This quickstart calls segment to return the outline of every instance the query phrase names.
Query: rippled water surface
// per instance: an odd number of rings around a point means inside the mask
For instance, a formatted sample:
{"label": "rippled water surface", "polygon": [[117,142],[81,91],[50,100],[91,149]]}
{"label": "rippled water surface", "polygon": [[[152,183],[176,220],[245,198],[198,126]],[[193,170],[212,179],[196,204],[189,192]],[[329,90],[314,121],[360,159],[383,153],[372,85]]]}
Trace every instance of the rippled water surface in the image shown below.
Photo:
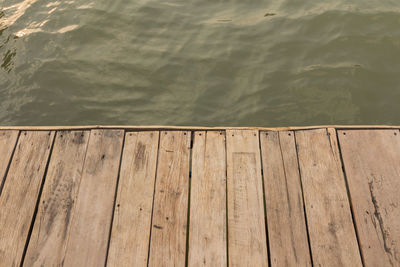
{"label": "rippled water surface", "polygon": [[400,0],[324,0],[312,1],[298,0],[252,1],[184,0],[89,1],[0,0],[0,125],[159,124],[179,125],[270,126],[326,124],[400,124]]}

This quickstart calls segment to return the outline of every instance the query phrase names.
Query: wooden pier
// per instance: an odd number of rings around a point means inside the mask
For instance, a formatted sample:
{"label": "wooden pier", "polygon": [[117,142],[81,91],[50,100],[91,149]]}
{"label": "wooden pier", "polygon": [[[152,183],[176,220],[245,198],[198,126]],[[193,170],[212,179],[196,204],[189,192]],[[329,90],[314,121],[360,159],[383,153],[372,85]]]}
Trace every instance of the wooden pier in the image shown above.
{"label": "wooden pier", "polygon": [[400,266],[400,130],[395,127],[360,127],[255,128],[151,127],[96,126],[90,127],[0,127],[0,266],[230,266]]}

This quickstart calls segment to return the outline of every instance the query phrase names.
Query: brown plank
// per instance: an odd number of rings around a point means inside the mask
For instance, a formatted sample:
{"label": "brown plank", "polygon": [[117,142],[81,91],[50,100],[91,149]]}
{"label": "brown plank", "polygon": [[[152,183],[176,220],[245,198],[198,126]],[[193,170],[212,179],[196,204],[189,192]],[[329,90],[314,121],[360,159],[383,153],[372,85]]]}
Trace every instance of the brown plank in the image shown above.
{"label": "brown plank", "polygon": [[1,193],[2,185],[3,185],[5,177],[11,158],[13,152],[18,138],[19,131],[15,130],[3,130],[1,131],[0,132],[0,156],[1,154],[0,161],[0,195]]}
{"label": "brown plank", "polygon": [[34,226],[25,258],[24,266],[56,266],[61,265],[63,255],[64,255],[65,244],[74,207],[75,200],[80,182],[83,165],[90,132],[88,131],[61,131],[57,133],[40,202]]}
{"label": "brown plank", "polygon": [[131,132],[125,134],[125,142],[121,166],[116,205],[114,212],[113,226],[110,243],[107,266],[147,266],[150,232],[153,199],[159,136],[159,132]]}
{"label": "brown plank", "polygon": [[92,130],[90,137],[81,180],[74,213],[72,218],[63,266],[104,266],[113,211],[114,201],[124,133],[122,130]]}
{"label": "brown plank", "polygon": [[328,135],[327,129],[321,129],[317,130],[301,131],[296,132],[296,140],[298,147],[298,155],[308,224],[309,236],[311,245],[313,262],[314,266],[362,266],[356,235],[352,219],[350,207],[343,173],[338,162],[335,144],[331,139],[333,135]]}
{"label": "brown plank", "polygon": [[306,224],[304,212],[302,192],[294,136],[293,131],[284,131],[282,132],[261,132],[260,135],[264,180],[264,184],[266,203],[266,209],[270,250],[271,266],[311,266],[311,262],[309,250]]}
{"label": "brown plank", "polygon": [[34,131],[30,132],[22,132],[17,145],[9,170],[0,199],[0,205],[1,209],[0,216],[0,260],[1,266],[19,266],[27,239],[29,230],[37,201],[49,156],[54,136],[54,132],[42,131]]}
{"label": "brown plank", "polygon": [[164,131],[160,133],[160,146],[158,158],[158,165],[155,190],[151,236],[149,265],[158,267],[161,266],[185,266],[186,241],[187,223],[188,201],[190,142],[190,132],[184,131]]}
{"label": "brown plank", "polygon": [[268,266],[268,256],[266,240],[265,221],[263,198],[259,142],[259,138],[258,131],[252,130],[229,130],[226,132],[227,144],[227,192],[228,226],[228,236],[229,266]]}
{"label": "brown plank", "polygon": [[365,266],[400,266],[400,196],[399,192],[400,186],[400,134],[398,130],[359,130],[357,131],[347,130],[338,132],[339,139],[351,198],[355,220],[358,232],[361,250],[364,260]]}
{"label": "brown plank", "polygon": [[202,131],[194,133],[194,139],[192,157],[192,167],[190,213],[189,246],[189,254],[188,258],[189,266],[227,266],[226,231],[226,167],[225,136],[224,132],[218,131],[212,131],[206,132]]}

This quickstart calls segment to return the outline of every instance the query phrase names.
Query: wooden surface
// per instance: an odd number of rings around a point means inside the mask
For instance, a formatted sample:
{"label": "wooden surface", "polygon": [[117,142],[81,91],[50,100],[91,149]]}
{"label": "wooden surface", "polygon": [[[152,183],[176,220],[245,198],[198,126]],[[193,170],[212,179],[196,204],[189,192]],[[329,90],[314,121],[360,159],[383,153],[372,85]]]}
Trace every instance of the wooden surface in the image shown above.
{"label": "wooden surface", "polygon": [[192,162],[190,225],[189,238],[189,265],[194,266],[226,266],[227,262],[226,231],[226,163],[225,140],[225,133],[219,131],[209,132],[201,131],[194,133],[194,139],[192,157],[197,160]]}
{"label": "wooden surface", "polygon": [[168,132],[164,131],[160,133],[160,142],[154,201],[151,234],[149,261],[149,266],[184,266],[186,254],[186,237],[188,221],[188,207],[189,175],[189,164],[191,136],[190,132],[183,131]]}
{"label": "wooden surface", "polygon": [[14,150],[19,133],[19,131],[13,130],[2,130],[4,131],[0,131],[0,156],[1,154],[0,161],[0,193],[1,193],[3,185],[8,168],[11,158],[12,154]]}
{"label": "wooden surface", "polygon": [[265,226],[265,222],[261,168],[258,131],[248,130],[243,131],[235,130],[230,130],[226,132],[227,138],[227,197],[228,219],[228,240],[229,262],[230,266],[268,266],[268,256]]}
{"label": "wooden surface", "polygon": [[349,202],[347,195],[345,181],[342,169],[338,166],[335,155],[332,148],[332,143],[326,129],[314,130],[296,132],[296,140],[298,147],[298,154],[305,204],[311,248],[314,266],[362,266],[354,227]]}
{"label": "wooden surface", "polygon": [[264,266],[400,266],[400,200],[398,192],[400,185],[400,130],[394,126],[382,127],[329,127],[243,128],[211,127],[79,126],[70,128],[56,127],[0,129],[0,266]]}
{"label": "wooden surface", "polygon": [[266,208],[270,248],[272,266],[311,266],[311,263],[304,210],[303,198],[295,145],[294,132],[290,131],[285,131],[281,132],[261,132],[260,136],[265,189]]}
{"label": "wooden surface", "polygon": [[400,134],[398,130],[386,130],[364,131],[338,131],[343,156],[344,164],[347,176],[351,198],[353,206],[355,220],[360,239],[360,244],[362,253],[366,266],[400,266],[400,196],[399,192],[400,186]]}
{"label": "wooden surface", "polygon": [[40,191],[54,136],[54,132],[24,132],[21,133],[5,182],[0,198],[0,205],[1,209],[0,216],[0,262],[2,266],[19,266],[21,261],[24,249],[27,239],[31,223],[34,217],[35,207],[40,194]]}
{"label": "wooden surface", "polygon": [[113,222],[112,232],[108,257],[108,266],[147,266],[153,199],[158,149],[159,132],[134,132],[126,134],[122,160],[118,190]]}
{"label": "wooden surface", "polygon": [[71,215],[75,207],[75,201],[78,190],[90,132],[88,131],[61,131],[57,133],[53,150],[46,177],[46,182],[41,196],[38,210],[24,263],[25,266],[55,266],[62,261],[65,251],[65,244],[69,231],[69,227],[71,220]]}

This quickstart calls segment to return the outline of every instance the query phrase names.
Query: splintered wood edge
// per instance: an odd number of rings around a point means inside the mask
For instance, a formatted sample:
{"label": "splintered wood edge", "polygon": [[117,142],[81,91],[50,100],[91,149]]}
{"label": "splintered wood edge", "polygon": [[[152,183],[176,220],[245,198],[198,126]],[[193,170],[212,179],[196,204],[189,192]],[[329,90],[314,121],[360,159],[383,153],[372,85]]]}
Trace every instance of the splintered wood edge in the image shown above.
{"label": "splintered wood edge", "polygon": [[273,127],[227,127],[221,126],[213,127],[191,126],[174,126],[152,125],[137,126],[129,125],[86,125],[84,126],[0,126],[0,130],[80,130],[103,129],[115,129],[148,131],[153,130],[187,130],[191,131],[214,130],[248,130],[271,131],[305,130],[318,129],[324,128],[347,129],[399,129],[400,126],[390,125],[326,125],[304,126]]}

